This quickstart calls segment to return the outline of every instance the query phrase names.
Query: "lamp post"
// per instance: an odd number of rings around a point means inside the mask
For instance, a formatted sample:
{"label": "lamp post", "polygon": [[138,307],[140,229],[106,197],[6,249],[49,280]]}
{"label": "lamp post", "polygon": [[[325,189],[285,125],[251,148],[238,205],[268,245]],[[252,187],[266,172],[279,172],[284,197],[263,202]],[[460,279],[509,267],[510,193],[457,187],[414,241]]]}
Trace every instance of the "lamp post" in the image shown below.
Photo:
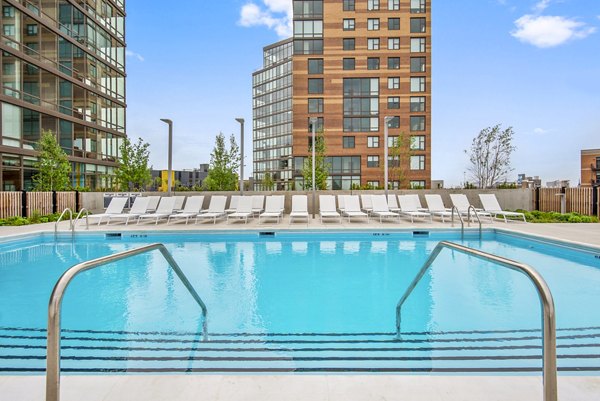
{"label": "lamp post", "polygon": [[384,119],[384,186],[385,190],[386,200],[387,202],[388,192],[388,134],[389,122],[395,117],[387,116]]}
{"label": "lamp post", "polygon": [[240,134],[241,150],[240,173],[240,195],[243,195],[244,189],[244,177],[243,179],[244,173],[244,124],[245,120],[242,118],[237,118],[235,119],[239,124],[240,122],[240,130],[241,130]]}
{"label": "lamp post", "polygon": [[172,120],[168,119],[160,119],[164,122],[169,126],[168,149],[168,196],[172,195],[171,190],[172,192],[172,142],[173,128],[173,124]]}
{"label": "lamp post", "polygon": [[318,121],[318,118],[311,117],[310,120],[312,127],[312,164],[311,162],[312,170],[312,218],[315,219],[316,199],[316,187],[315,180],[316,172],[315,174],[316,164],[316,142],[315,138],[316,130],[316,125]]}

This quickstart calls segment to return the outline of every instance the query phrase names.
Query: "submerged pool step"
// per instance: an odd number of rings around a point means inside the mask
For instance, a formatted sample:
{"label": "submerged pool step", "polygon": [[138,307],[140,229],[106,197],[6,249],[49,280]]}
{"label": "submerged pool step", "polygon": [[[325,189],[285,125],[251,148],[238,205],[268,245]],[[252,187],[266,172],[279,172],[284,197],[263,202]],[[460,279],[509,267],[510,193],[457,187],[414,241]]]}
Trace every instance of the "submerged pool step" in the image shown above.
{"label": "submerged pool step", "polygon": [[[463,331],[440,333],[404,333],[399,340],[391,333],[278,333],[272,334],[234,333],[212,333],[208,342],[202,342],[199,333],[64,330],[62,334],[62,367],[65,372],[313,372],[515,372],[541,371],[541,338],[538,330]],[[44,329],[0,328],[0,372],[42,372],[45,368],[46,333]],[[558,365],[562,370],[573,371],[583,370],[600,371],[600,327],[563,329],[558,331]]]}

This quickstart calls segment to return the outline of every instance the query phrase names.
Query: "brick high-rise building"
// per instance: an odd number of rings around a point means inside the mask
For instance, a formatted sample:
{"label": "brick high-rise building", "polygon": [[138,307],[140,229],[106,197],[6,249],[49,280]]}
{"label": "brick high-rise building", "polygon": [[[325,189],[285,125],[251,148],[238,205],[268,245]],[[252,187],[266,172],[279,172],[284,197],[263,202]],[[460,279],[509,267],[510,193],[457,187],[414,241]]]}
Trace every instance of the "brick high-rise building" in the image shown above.
{"label": "brick high-rise building", "polygon": [[0,117],[1,127],[0,157],[0,190],[16,190],[31,189],[37,153],[35,147],[42,131],[51,131],[68,156],[73,168],[72,185],[95,189],[113,187],[114,170],[117,165],[119,146],[125,136],[125,0],[30,0],[26,1],[2,0],[0,55],[2,68],[0,72]]}
{"label": "brick high-rise building", "polygon": [[[292,180],[298,189],[302,184],[301,169],[310,147],[311,118],[317,118],[317,130],[323,131],[330,174],[328,186],[333,189],[347,189],[358,186],[384,187],[384,123],[388,121],[389,144],[388,161],[390,169],[389,180],[391,187],[429,187],[431,183],[431,27],[430,0],[294,0],[294,48],[291,73],[293,78],[292,109],[292,134],[293,178],[278,180],[279,187],[288,187]],[[278,173],[274,164],[273,175]],[[255,180],[260,183],[260,178],[255,175]]]}

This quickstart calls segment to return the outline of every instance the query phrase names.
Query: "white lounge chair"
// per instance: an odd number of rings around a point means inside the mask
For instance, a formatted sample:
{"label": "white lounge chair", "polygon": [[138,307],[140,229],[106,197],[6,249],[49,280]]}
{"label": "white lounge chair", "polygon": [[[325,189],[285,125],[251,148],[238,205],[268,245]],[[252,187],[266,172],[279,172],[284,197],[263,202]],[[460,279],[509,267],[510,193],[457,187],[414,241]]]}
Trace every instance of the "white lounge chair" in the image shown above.
{"label": "white lounge chair", "polygon": [[150,213],[155,212],[161,199],[161,196],[149,196],[149,201],[148,206],[145,213]]}
{"label": "white lounge chair", "polygon": [[149,213],[140,215],[137,220],[137,224],[146,219],[154,220],[156,226],[160,219],[167,219],[173,214],[174,210],[174,206],[176,201],[175,197],[162,197],[158,206],[155,213]]}
{"label": "white lounge chair", "polygon": [[[474,221],[476,216],[474,216],[471,209],[471,214],[469,214],[469,210],[471,206],[466,195],[464,194],[450,194],[450,197],[453,204],[463,216],[470,216],[471,220]],[[475,209],[473,206],[476,215],[482,217],[487,217],[493,224],[493,218],[491,214],[480,209]]]}
{"label": "white lounge chair", "polygon": [[227,213],[233,213],[236,211],[240,196],[241,195],[232,195],[230,198],[229,207],[224,211]]}
{"label": "white lounge chair", "polygon": [[190,218],[195,218],[201,212],[204,199],[204,196],[191,196],[186,201],[184,209],[179,213],[175,213],[170,215],[168,219],[167,224],[171,222],[171,220],[180,220],[185,219],[186,226],[188,223]]}
{"label": "white lounge chair", "polygon": [[330,218],[334,218],[339,219],[340,223],[342,222],[340,214],[336,210],[335,196],[331,195],[319,195],[319,211],[321,222],[323,224],[323,219]]}
{"label": "white lounge chair", "polygon": [[263,212],[264,210],[264,204],[265,196],[263,195],[253,195],[252,198],[252,212],[255,214],[259,214]]}
{"label": "white lounge chair", "polygon": [[408,194],[404,196],[406,196],[413,200],[413,203],[417,209],[417,211],[421,211],[426,212],[428,211],[428,209],[423,207],[421,203],[420,198],[418,194]]}
{"label": "white lounge chair", "polygon": [[175,211],[173,212],[179,212],[183,210],[185,201],[186,201],[186,196],[174,196],[175,201],[173,210]]}
{"label": "white lounge chair", "polygon": [[370,214],[373,209],[372,204],[371,195],[369,194],[362,194],[364,195],[360,195],[360,197],[362,205],[362,210],[368,214]]}
{"label": "white lounge chair", "polygon": [[507,211],[502,210],[501,206],[500,206],[495,194],[479,194],[480,199],[482,203],[484,210],[494,216],[494,218],[498,218],[499,215],[503,217],[506,224],[508,221],[507,217],[515,217],[520,219],[522,218],[524,223],[526,220],[525,216],[523,213]]}
{"label": "white lounge chair", "polygon": [[129,212],[125,213],[108,216],[107,226],[113,219],[120,220],[125,220],[125,224],[128,225],[130,219],[137,219],[141,215],[147,213],[148,207],[149,202],[151,197],[145,197],[137,196]]}
{"label": "white lounge chair", "polygon": [[195,223],[197,223],[199,219],[202,220],[209,219],[213,219],[213,224],[216,224],[216,220],[225,216],[225,206],[227,198],[226,196],[220,196],[216,195],[211,197],[211,198],[208,210],[204,213],[199,213],[196,217]]}
{"label": "white lounge chair", "polygon": [[400,195],[398,196],[401,212],[400,210],[400,214],[411,218],[411,223],[414,223],[414,219],[415,217],[424,219],[428,218],[432,223],[432,217],[430,213],[418,210],[418,207],[413,197],[406,195]]}
{"label": "white lounge chair", "polygon": [[397,197],[395,194],[388,194],[387,199],[388,207],[389,211],[397,213],[401,210],[400,209],[398,202]]}
{"label": "white lounge chair", "polygon": [[433,216],[437,216],[441,218],[444,223],[446,218],[452,219],[452,214],[451,210],[446,208],[443,203],[442,197],[438,194],[426,194],[425,197],[428,208],[428,212]]}
{"label": "white lounge chair", "polygon": [[253,215],[253,196],[242,196],[238,201],[237,208],[235,212],[227,215],[227,223],[231,219],[235,219],[244,220],[246,225],[249,217],[250,219]]}
{"label": "white lounge chair", "polygon": [[307,204],[307,195],[292,195],[292,209],[290,213],[290,223],[295,219],[306,219],[308,224],[309,216]]}
{"label": "white lounge chair", "polygon": [[122,214],[128,199],[127,197],[113,197],[104,213],[89,215],[89,219],[98,218],[98,224],[99,226],[104,218],[114,215]]}
{"label": "white lounge chair", "polygon": [[391,212],[389,209],[388,203],[385,195],[372,195],[371,197],[373,209],[371,213],[372,216],[376,216],[380,218],[380,223],[385,219],[393,219],[397,218],[399,223],[400,217],[399,213]]}
{"label": "white lounge chair", "polygon": [[[360,218],[365,217],[369,222],[369,214],[361,210],[359,201],[359,197],[356,195],[347,195],[345,199],[345,205],[344,216],[348,217],[348,222],[350,222],[352,217],[358,217]],[[369,199],[370,201],[370,194]]]}
{"label": "white lounge chair", "polygon": [[341,214],[343,214],[345,209],[345,200],[347,195],[338,195],[337,197],[338,205],[338,209]]}
{"label": "white lounge chair", "polygon": [[283,210],[282,199],[280,199],[285,197],[277,195],[278,196],[266,196],[266,202],[265,211],[259,215],[259,223],[260,225],[261,218],[266,219],[276,219],[278,224],[282,216]]}

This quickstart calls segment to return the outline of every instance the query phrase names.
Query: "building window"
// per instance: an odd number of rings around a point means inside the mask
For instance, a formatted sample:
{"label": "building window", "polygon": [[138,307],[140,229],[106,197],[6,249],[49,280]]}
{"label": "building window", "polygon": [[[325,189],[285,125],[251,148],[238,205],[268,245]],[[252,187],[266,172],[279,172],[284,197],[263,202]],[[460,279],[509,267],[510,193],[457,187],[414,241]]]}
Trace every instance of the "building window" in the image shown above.
{"label": "building window", "polygon": [[399,89],[400,83],[400,78],[398,77],[391,77],[389,78],[388,79],[388,89]]}
{"label": "building window", "polygon": [[[324,128],[324,118],[322,117],[317,117],[317,122],[315,126],[315,132],[322,132]],[[311,119],[312,118],[308,118],[308,132],[312,133],[313,125]],[[312,146],[312,137],[310,137],[309,140],[309,146]]]}
{"label": "building window", "polygon": [[400,124],[400,118],[399,116],[395,116],[389,120],[388,125],[389,128],[399,128]]}
{"label": "building window", "polygon": [[400,39],[398,38],[389,38],[388,41],[388,49],[391,50],[399,50],[400,48]]}
{"label": "building window", "polygon": [[351,31],[355,30],[355,19],[344,19],[343,22],[343,30],[347,31]]}
{"label": "building window", "polygon": [[346,11],[354,11],[355,9],[355,0],[343,0],[343,10]]}
{"label": "building window", "polygon": [[388,69],[400,69],[400,58],[398,57],[389,57],[388,60]]}
{"label": "building window", "polygon": [[411,44],[410,48],[412,53],[424,53],[426,50],[426,45],[425,38],[411,38]]}
{"label": "building window", "polygon": [[343,81],[343,113],[344,117],[343,122],[343,132],[375,132],[379,130],[379,78],[345,78]]}
{"label": "building window", "polygon": [[410,141],[410,149],[413,150],[425,150],[425,136],[424,136],[418,135],[420,136],[411,136]]}
{"label": "building window", "polygon": [[309,18],[322,17],[323,13],[323,1],[313,0],[306,0],[302,1],[293,1],[294,9],[294,17],[304,19]]}
{"label": "building window", "polygon": [[424,131],[425,129],[425,117],[423,116],[411,116],[410,119],[410,130],[413,131]]}
{"label": "building window", "polygon": [[355,39],[353,38],[344,38],[343,41],[343,50],[355,50]]}
{"label": "building window", "polygon": [[16,33],[15,26],[14,24],[3,24],[3,34],[6,36],[15,36]]}
{"label": "building window", "polygon": [[367,3],[367,9],[372,11],[373,10],[379,10],[380,8],[380,0],[368,0]]}
{"label": "building window", "polygon": [[369,156],[367,156],[367,167],[372,168],[379,167],[379,156],[373,155]]}
{"label": "building window", "polygon": [[378,18],[374,18],[372,19],[368,19],[367,22],[367,27],[369,31],[375,31],[380,29],[380,21]]}
{"label": "building window", "polygon": [[380,188],[379,187],[379,181],[367,181],[367,187],[374,189]]}
{"label": "building window", "polygon": [[6,18],[14,18],[15,14],[14,11],[14,7],[10,6],[3,6],[3,17]]}
{"label": "building window", "polygon": [[368,58],[367,61],[367,69],[370,70],[378,70],[380,67],[380,59],[378,58]]}
{"label": "building window", "polygon": [[411,57],[410,71],[413,72],[425,72],[426,70],[426,58],[424,57],[413,57],[412,59]]}
{"label": "building window", "polygon": [[399,167],[400,165],[400,157],[396,155],[397,156],[388,156],[388,166],[393,168],[395,167]]}
{"label": "building window", "polygon": [[388,148],[392,148],[398,146],[399,144],[398,140],[398,136],[389,136],[388,139]]}
{"label": "building window", "polygon": [[410,32],[413,33],[425,33],[426,31],[426,19],[424,18],[411,18],[410,21]]}
{"label": "building window", "polygon": [[425,112],[426,107],[425,106],[425,101],[426,103],[425,97],[424,97],[418,96],[420,97],[411,97],[410,100],[410,111],[413,112]]}
{"label": "building window", "polygon": [[27,24],[26,29],[26,34],[29,36],[34,36],[38,34],[38,25],[36,24]]}
{"label": "building window", "polygon": [[308,101],[308,112],[311,113],[323,113],[324,106],[324,102],[323,98],[309,98]]}
{"label": "building window", "polygon": [[308,73],[311,74],[323,74],[323,71],[324,63],[323,59],[308,59]]}
{"label": "building window", "polygon": [[354,70],[355,68],[355,58],[344,58],[343,61],[343,69],[346,70]]}
{"label": "building window", "polygon": [[294,38],[321,38],[323,35],[323,22],[320,20],[311,20],[307,21],[294,21]]}
{"label": "building window", "polygon": [[308,81],[308,93],[311,94],[322,94],[324,89],[323,86],[323,79],[321,78],[309,78]]}
{"label": "building window", "polygon": [[423,155],[418,155],[416,156],[411,156],[410,159],[410,170],[425,170],[425,156]]}
{"label": "building window", "polygon": [[379,50],[380,44],[380,39],[378,38],[368,38],[367,42],[367,46],[368,50]]}
{"label": "building window", "polygon": [[379,148],[379,137],[377,136],[368,136],[367,139],[367,147],[370,148]]}
{"label": "building window", "polygon": [[343,148],[355,148],[355,137],[353,136],[343,136]]}
{"label": "building window", "polygon": [[400,8],[400,0],[388,0],[388,10],[399,10]]}
{"label": "building window", "polygon": [[294,42],[294,54],[323,54],[323,39],[306,39],[302,40],[297,38]]}
{"label": "building window", "polygon": [[425,189],[426,184],[425,181],[421,180],[419,181],[410,181],[410,188],[413,189]]}
{"label": "building window", "polygon": [[426,11],[426,0],[410,0],[410,12],[413,13],[425,13]]}
{"label": "building window", "polygon": [[388,109],[399,109],[400,107],[400,98],[398,97],[388,97],[387,104]]}
{"label": "building window", "polygon": [[411,92],[425,92],[425,77],[411,77],[410,80],[410,88]]}
{"label": "building window", "polygon": [[399,30],[400,28],[400,19],[398,18],[389,18],[388,21],[388,30]]}

